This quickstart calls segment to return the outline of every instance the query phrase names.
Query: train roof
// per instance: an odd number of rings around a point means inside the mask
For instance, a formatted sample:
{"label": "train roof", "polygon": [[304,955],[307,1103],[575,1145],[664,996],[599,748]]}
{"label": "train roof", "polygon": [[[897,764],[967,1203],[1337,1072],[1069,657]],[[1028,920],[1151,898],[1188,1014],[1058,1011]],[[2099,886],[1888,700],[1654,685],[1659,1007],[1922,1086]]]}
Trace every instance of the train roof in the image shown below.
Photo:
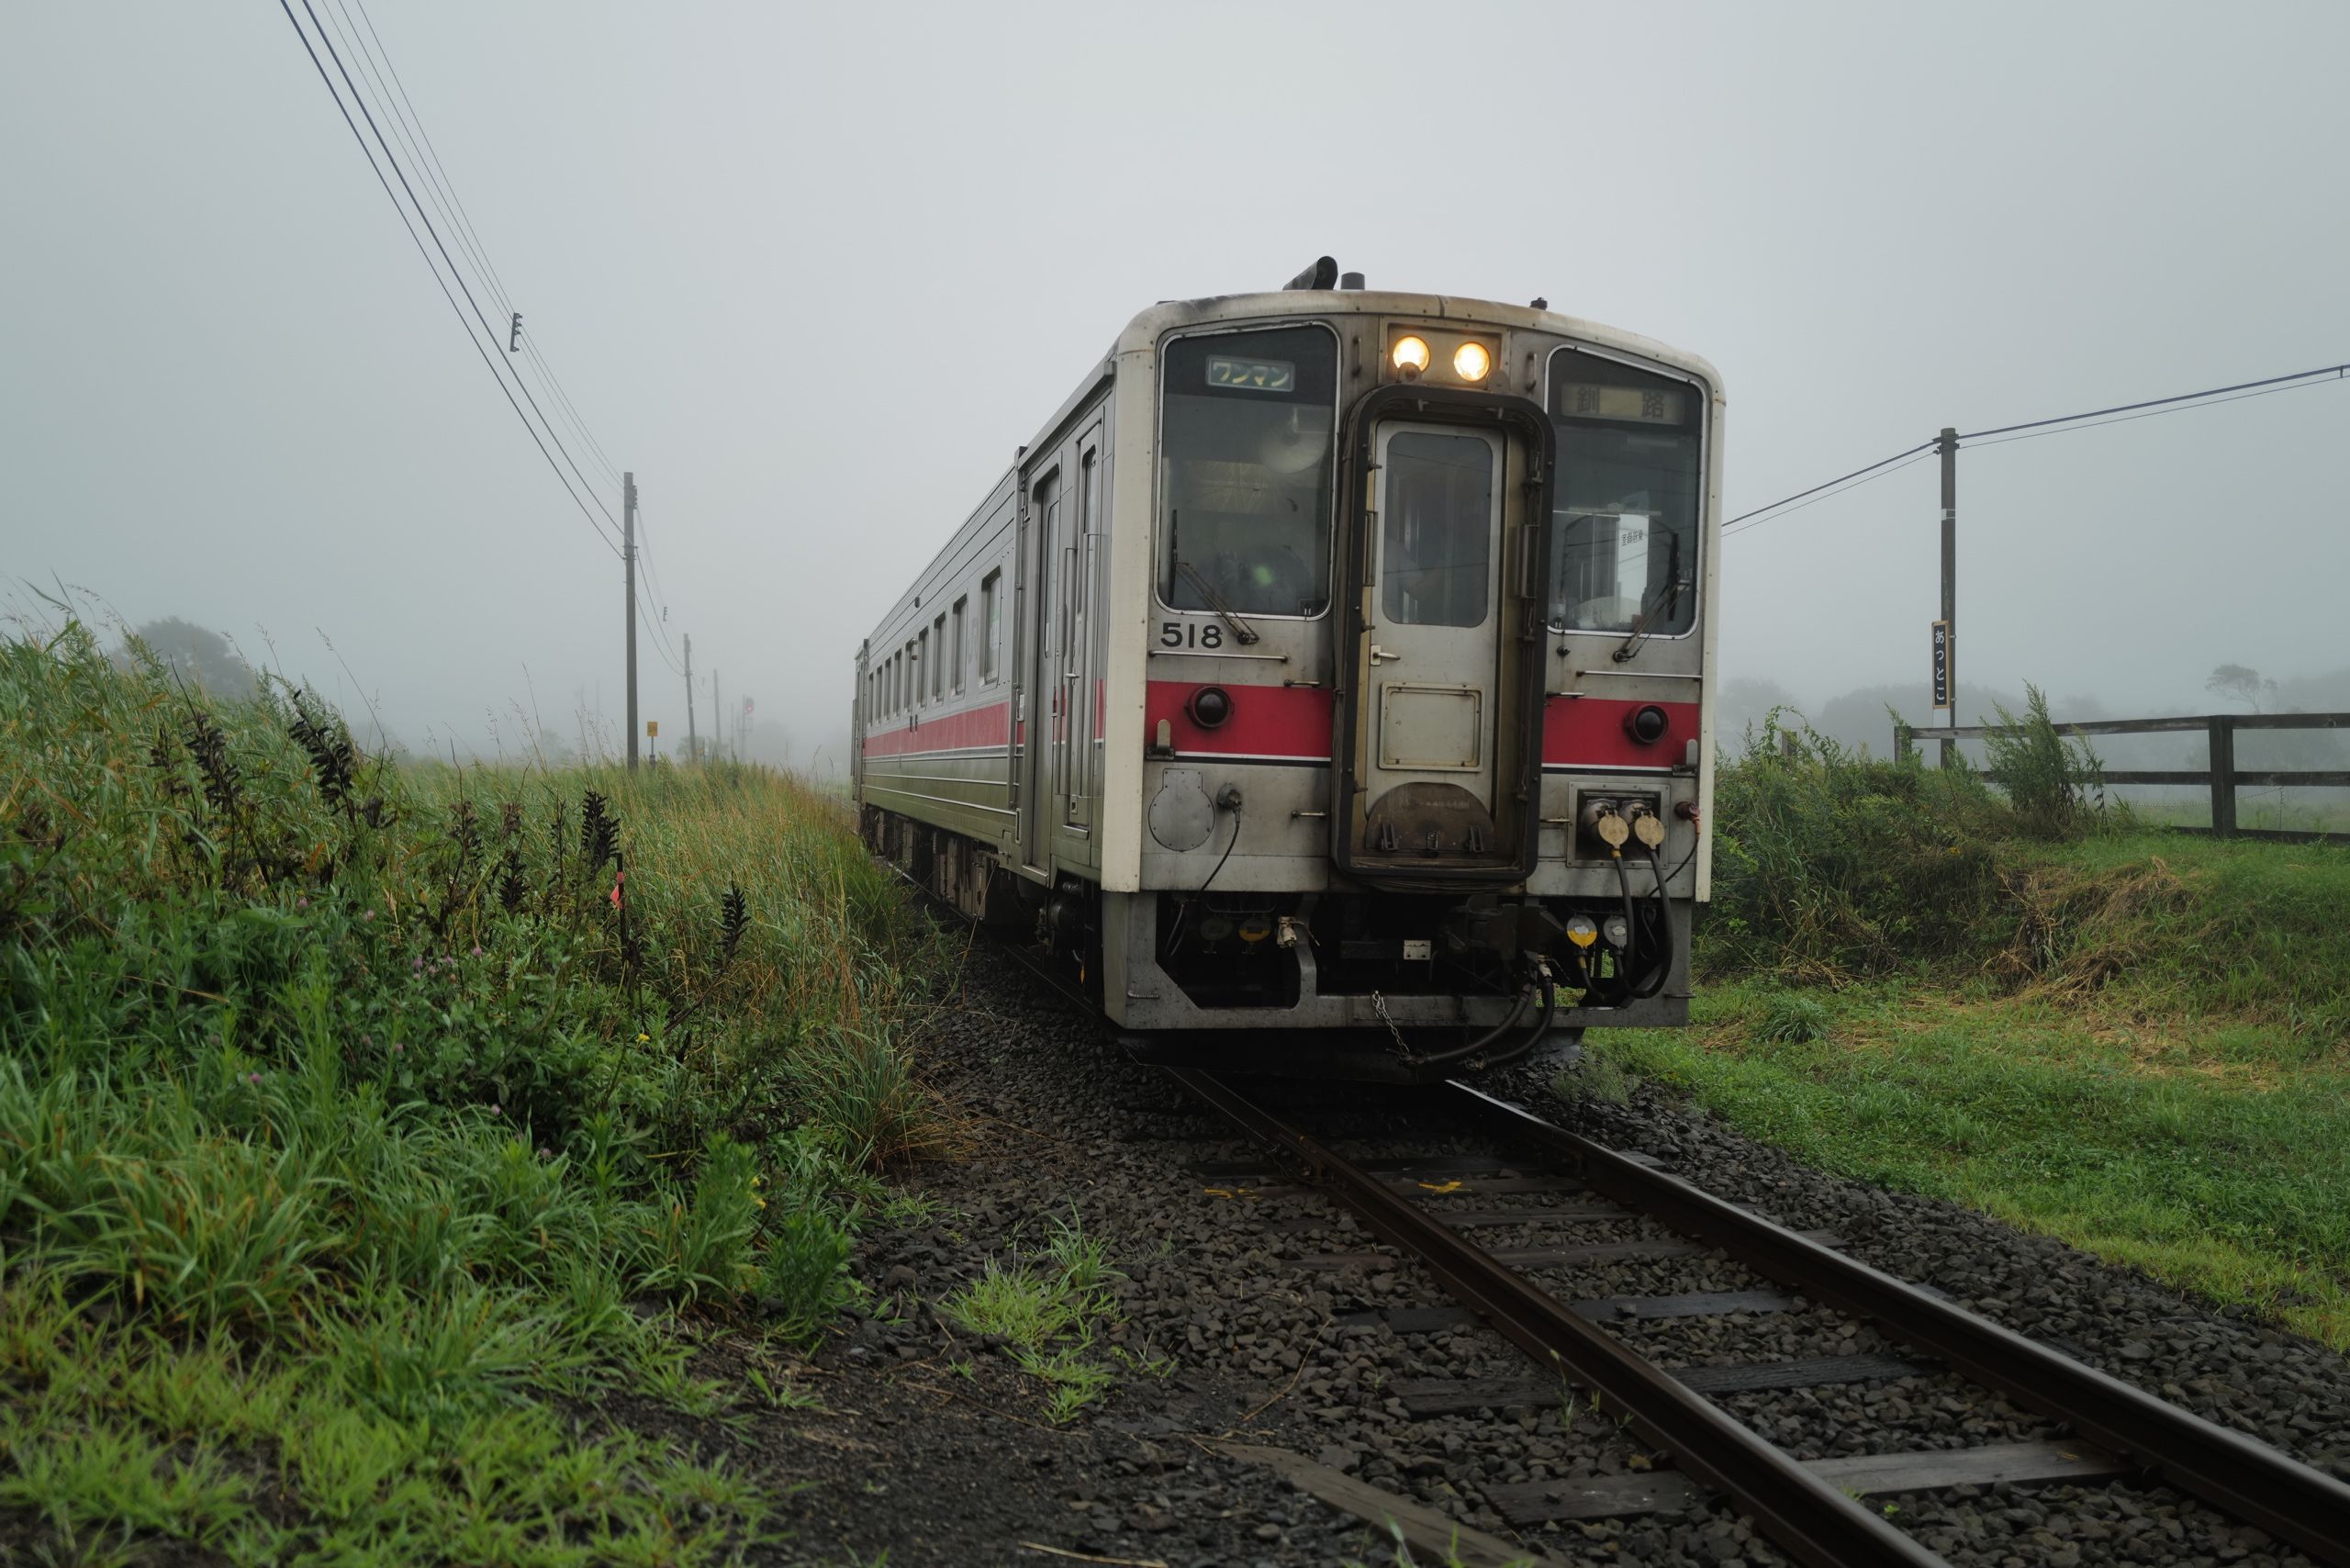
{"label": "train roof", "polygon": [[1721,377],[1708,361],[1646,336],[1549,309],[1467,297],[1396,291],[1341,290],[1284,290],[1159,302],[1133,318],[1112,346],[1113,356],[1150,349],[1170,330],[1225,321],[1292,315],[1406,316],[1433,321],[1451,319],[1560,335],[1669,365],[1704,381],[1718,399],[1722,394]]}

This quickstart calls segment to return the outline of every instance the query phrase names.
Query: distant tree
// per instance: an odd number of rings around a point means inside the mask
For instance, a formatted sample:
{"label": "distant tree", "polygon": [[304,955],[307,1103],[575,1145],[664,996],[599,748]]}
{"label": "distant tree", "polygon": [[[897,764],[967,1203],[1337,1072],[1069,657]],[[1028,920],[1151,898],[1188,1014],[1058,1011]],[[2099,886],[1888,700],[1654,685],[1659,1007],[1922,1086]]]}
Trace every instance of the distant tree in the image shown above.
{"label": "distant tree", "polygon": [[1759,729],[1763,720],[1774,709],[1795,710],[1798,706],[1793,694],[1775,681],[1764,678],[1744,677],[1726,680],[1718,692],[1715,720],[1717,745],[1735,755],[1741,749],[1749,728]]}
{"label": "distant tree", "polygon": [[258,681],[254,672],[222,634],[174,617],[152,621],[138,627],[130,635],[168,669],[215,696],[232,699],[252,696]]}
{"label": "distant tree", "polygon": [[2206,681],[2206,689],[2223,697],[2244,701],[2256,712],[2262,711],[2262,697],[2274,698],[2277,692],[2277,681],[2264,678],[2255,669],[2232,663],[2218,666]]}

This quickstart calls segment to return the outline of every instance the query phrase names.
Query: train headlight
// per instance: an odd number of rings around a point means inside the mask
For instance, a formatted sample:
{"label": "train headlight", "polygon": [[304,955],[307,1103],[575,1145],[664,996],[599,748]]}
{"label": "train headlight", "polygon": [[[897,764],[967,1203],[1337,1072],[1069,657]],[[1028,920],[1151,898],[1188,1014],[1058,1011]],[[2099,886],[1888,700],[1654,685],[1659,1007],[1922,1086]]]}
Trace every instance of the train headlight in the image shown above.
{"label": "train headlight", "polygon": [[1416,335],[1407,335],[1396,340],[1391,350],[1391,361],[1394,368],[1407,378],[1416,378],[1427,369],[1431,360],[1430,349],[1426,340]]}
{"label": "train headlight", "polygon": [[1464,381],[1478,382],[1485,378],[1491,368],[1491,354],[1483,345],[1475,342],[1464,342],[1455,351],[1452,362],[1454,372]]}

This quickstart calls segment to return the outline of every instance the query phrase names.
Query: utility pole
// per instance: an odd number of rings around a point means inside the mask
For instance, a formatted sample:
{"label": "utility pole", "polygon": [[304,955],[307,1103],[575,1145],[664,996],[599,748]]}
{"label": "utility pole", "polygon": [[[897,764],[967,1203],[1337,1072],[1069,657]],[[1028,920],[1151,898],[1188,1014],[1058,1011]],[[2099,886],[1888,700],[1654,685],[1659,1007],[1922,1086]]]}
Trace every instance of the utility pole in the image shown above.
{"label": "utility pole", "polygon": [[722,761],[724,755],[724,743],[723,711],[719,673],[714,667],[712,673],[713,695],[713,706],[714,750]]}
{"label": "utility pole", "polygon": [[691,666],[690,634],[683,634],[683,650],[686,690],[688,712],[688,745],[687,756],[688,761],[699,761],[699,743],[696,737],[694,691]]}
{"label": "utility pole", "polygon": [[632,470],[623,474],[623,506],[626,643],[626,766],[632,772],[638,767],[639,756],[637,676],[636,554],[634,545],[636,497]]}
{"label": "utility pole", "polygon": [[[1956,728],[1957,705],[1955,608],[1956,526],[1955,522],[1956,460],[1959,445],[1955,427],[1944,427],[1940,433],[1942,519],[1941,538],[1941,614],[1944,626],[1946,679],[1948,702],[1944,717],[1945,729]],[[1940,766],[1946,769],[1955,765],[1957,743],[1947,737],[1940,743]]]}

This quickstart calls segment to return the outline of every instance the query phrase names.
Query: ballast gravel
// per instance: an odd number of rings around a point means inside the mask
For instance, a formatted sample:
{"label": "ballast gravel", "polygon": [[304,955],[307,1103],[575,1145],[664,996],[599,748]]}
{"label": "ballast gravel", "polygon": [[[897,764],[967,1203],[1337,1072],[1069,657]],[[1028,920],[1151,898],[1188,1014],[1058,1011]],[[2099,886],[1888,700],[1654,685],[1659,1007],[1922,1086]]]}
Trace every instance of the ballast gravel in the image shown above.
{"label": "ballast gravel", "polygon": [[[941,1406],[981,1408],[1052,1461],[1024,1462],[955,1529],[920,1525],[928,1500],[913,1476],[892,1529],[861,1549],[891,1548],[890,1562],[1053,1561],[1018,1542],[1100,1558],[1170,1564],[1394,1563],[1394,1541],[1215,1448],[1225,1439],[1289,1450],[1563,1563],[1762,1564],[1786,1560],[1728,1508],[1513,1528],[1493,1494],[1509,1484],[1670,1469],[1673,1462],[1477,1323],[1399,1334],[1379,1315],[1446,1305],[1435,1282],[1323,1199],[1297,1190],[1270,1158],[999,956],[980,946],[915,1050],[927,1080],[957,1116],[968,1147],[912,1179],[930,1213],[869,1235],[858,1262],[885,1312],[824,1354],[846,1372],[884,1378]],[[1851,1253],[2330,1471],[2350,1477],[2350,1365],[2323,1348],[1962,1210],[1819,1174],[1644,1090],[1625,1106],[1559,1101],[1547,1069],[1526,1069],[1486,1086],[1799,1228],[1832,1232]],[[1953,1564],[2305,1564],[2304,1556],[2161,1486],[1969,1487],[1868,1501]],[[1105,1246],[1116,1316],[1093,1350],[1112,1383],[1066,1427],[1055,1428],[1009,1347],[963,1334],[935,1308],[994,1260],[1038,1255],[1057,1221]],[[1722,1395],[1723,1406],[1801,1458],[1952,1448],[2052,1436],[2048,1421],[1936,1367],[1909,1376]],[[1718,1367],[1814,1357],[1904,1354],[1867,1326],[1797,1299],[1784,1311],[1607,1322],[1607,1327],[1663,1365]],[[1489,1153],[1395,1090],[1264,1080],[1254,1091],[1343,1152],[1364,1159]],[[1567,1300],[1762,1289],[1769,1283],[1718,1255],[1593,1260],[1536,1274]],[[1474,1199],[1481,1210],[1528,1210],[1524,1225],[1481,1226],[1469,1234],[1490,1249],[1568,1247],[1667,1236],[1647,1219],[1551,1221],[1532,1217],[1562,1200],[1516,1193]],[[1418,1416],[1398,1388],[1471,1378],[1510,1384],[1502,1406]]]}

